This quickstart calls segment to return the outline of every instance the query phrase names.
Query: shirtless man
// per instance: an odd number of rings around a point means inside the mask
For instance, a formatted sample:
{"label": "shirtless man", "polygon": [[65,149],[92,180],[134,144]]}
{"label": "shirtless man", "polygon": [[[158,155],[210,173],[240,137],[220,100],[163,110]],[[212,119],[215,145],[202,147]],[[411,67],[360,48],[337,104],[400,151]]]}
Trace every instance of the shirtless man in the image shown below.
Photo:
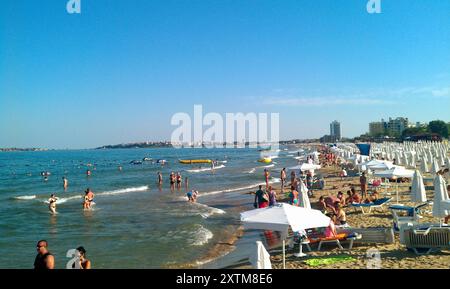
{"label": "shirtless man", "polygon": [[270,172],[266,169],[264,169],[264,174],[266,185],[266,187],[269,187],[269,182]]}
{"label": "shirtless man", "polygon": [[67,190],[68,186],[68,181],[66,177],[61,178],[63,179],[63,187],[65,191]]}
{"label": "shirtless man", "polygon": [[285,183],[286,179],[286,170],[287,169],[283,168],[280,174],[281,184],[281,192],[285,191],[284,190]]}
{"label": "shirtless man", "polygon": [[52,214],[56,214],[56,201],[59,199],[53,194],[52,193],[49,199],[48,198],[49,205],[49,209]]}
{"label": "shirtless man", "polygon": [[40,240],[37,244],[36,248],[38,253],[35,259],[34,264],[34,268],[35,270],[39,270],[54,269],[54,256],[47,250],[48,244],[49,243],[45,240]]}

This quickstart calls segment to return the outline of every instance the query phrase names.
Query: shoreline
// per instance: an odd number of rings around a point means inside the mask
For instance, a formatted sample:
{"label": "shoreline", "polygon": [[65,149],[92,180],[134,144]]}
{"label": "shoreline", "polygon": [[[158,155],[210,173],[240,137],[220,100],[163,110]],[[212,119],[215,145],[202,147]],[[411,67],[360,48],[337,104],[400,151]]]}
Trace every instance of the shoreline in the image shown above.
{"label": "shoreline", "polygon": [[[367,269],[372,263],[367,257],[368,250],[375,249],[380,255],[380,267],[386,269],[450,269],[450,251],[445,250],[427,255],[418,255],[409,251],[399,243],[399,234],[394,234],[394,244],[388,244],[354,244],[352,250],[341,251],[334,245],[327,245],[320,251],[316,251],[316,246],[312,246],[312,252],[305,251],[308,257],[302,258],[297,258],[293,254],[298,252],[298,244],[292,248],[286,247],[286,269]],[[359,186],[359,176],[350,176],[341,181],[339,175],[340,168],[335,165],[327,167],[322,167],[317,173],[323,176],[326,184],[324,190],[314,190],[314,197],[310,198],[312,208],[320,196],[336,195],[338,191],[342,191],[345,195],[352,185],[358,190]],[[347,220],[351,227],[359,228],[380,227],[391,228],[393,219],[391,212],[387,209],[388,205],[382,209],[378,209],[370,214],[364,215],[352,208],[346,208]],[[246,238],[248,233],[241,228],[236,230],[237,233],[229,238],[234,243],[226,245],[230,250],[222,256],[217,252],[224,251],[222,247],[218,244],[211,249],[207,255],[209,257],[217,257],[202,265],[214,262],[218,263],[230,253],[245,255],[244,248],[239,246],[239,241]],[[316,267],[310,266],[304,261],[312,259],[321,259],[330,257],[351,257],[351,260],[330,265],[323,265]],[[281,244],[268,250],[272,264],[272,269],[282,269],[282,253],[280,252]],[[408,205],[414,205],[410,202],[409,191],[410,183],[398,184],[399,202]],[[392,186],[388,189],[378,191],[383,196],[393,197],[391,202],[396,202],[396,192],[397,186]],[[223,269],[229,268],[236,269],[247,269],[252,268],[250,264],[246,262],[225,265]],[[421,223],[436,223],[436,219],[429,214],[422,214]],[[287,202],[287,198],[280,192],[282,188],[276,188],[278,202]],[[240,194],[249,196],[248,204],[253,204],[253,190]],[[427,190],[428,200],[432,200],[432,192]],[[350,175],[358,172],[354,170],[349,172]],[[424,212],[431,210],[429,206]]]}

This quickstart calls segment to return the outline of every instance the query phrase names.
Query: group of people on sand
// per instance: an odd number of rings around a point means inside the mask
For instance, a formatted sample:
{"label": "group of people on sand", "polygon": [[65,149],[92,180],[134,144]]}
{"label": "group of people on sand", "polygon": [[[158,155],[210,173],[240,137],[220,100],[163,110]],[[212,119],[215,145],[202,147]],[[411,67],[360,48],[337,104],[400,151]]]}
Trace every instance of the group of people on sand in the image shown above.
{"label": "group of people on sand", "polygon": [[[34,270],[46,270],[55,268],[55,258],[53,254],[48,250],[48,242],[45,240],[39,240],[36,246],[37,252],[34,263]],[[72,265],[72,269],[91,269],[91,262],[86,256],[86,250],[81,246],[76,249],[77,253],[77,257]]]}
{"label": "group of people on sand", "polygon": [[265,207],[273,206],[277,204],[277,195],[272,186],[266,186],[265,190],[263,190],[263,186],[259,184],[259,189],[257,190],[255,194],[254,205],[255,208],[267,208]]}

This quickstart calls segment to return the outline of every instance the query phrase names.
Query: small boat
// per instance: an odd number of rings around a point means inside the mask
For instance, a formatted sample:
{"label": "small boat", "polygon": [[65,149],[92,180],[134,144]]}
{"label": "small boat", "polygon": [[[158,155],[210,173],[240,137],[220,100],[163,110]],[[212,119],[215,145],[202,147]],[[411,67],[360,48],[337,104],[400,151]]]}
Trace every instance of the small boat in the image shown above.
{"label": "small boat", "polygon": [[207,163],[211,163],[212,161],[208,159],[194,159],[192,160],[180,160],[178,161],[182,164],[198,164]]}
{"label": "small boat", "polygon": [[148,157],[144,157],[142,161],[152,161],[153,159]]}
{"label": "small boat", "polygon": [[163,159],[158,159],[156,162],[156,163],[161,164],[165,164],[167,161]]}
{"label": "small boat", "polygon": [[264,159],[259,159],[258,162],[265,163],[271,163],[272,161],[272,159],[270,158],[262,158]]}

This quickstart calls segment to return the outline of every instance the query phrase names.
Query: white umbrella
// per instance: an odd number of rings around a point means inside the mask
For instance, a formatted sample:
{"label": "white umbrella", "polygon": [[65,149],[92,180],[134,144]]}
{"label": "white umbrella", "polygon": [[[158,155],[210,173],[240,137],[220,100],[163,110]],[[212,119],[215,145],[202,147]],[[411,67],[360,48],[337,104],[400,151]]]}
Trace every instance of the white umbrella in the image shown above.
{"label": "white umbrella", "polygon": [[434,195],[433,208],[432,212],[434,217],[440,218],[444,218],[449,215],[450,215],[450,208],[446,204],[449,199],[448,192],[446,186],[446,184],[442,176],[438,175],[434,180]]}
{"label": "white umbrella", "polygon": [[368,168],[375,171],[380,171],[389,170],[393,168],[394,168],[394,164],[388,161],[380,161],[376,164],[372,165],[367,165]]}
{"label": "white umbrella", "polygon": [[312,164],[306,163],[302,163],[302,164],[289,168],[289,170],[297,170],[306,171],[319,169],[322,167],[319,165]]}
{"label": "white umbrella", "polygon": [[267,251],[261,241],[256,241],[256,250],[252,256],[251,255],[250,261],[255,269],[272,269],[269,253]]}
{"label": "white umbrella", "polygon": [[433,159],[432,167],[431,171],[433,175],[436,175],[437,173],[440,169],[439,165],[437,161],[437,159]]}
{"label": "white umbrella", "polygon": [[[392,169],[383,171],[377,172],[373,175],[384,178],[395,178],[393,179],[400,178],[404,178],[402,177],[408,178],[412,178],[414,174],[414,171],[405,169],[405,168],[398,166],[397,166]],[[398,187],[398,182],[396,185],[396,191],[397,203],[399,202]]]}
{"label": "white umbrella", "polygon": [[303,231],[310,228],[314,228],[327,227],[330,223],[330,218],[326,216],[319,210],[306,209],[301,207],[294,206],[284,203],[282,203],[276,206],[265,208],[252,210],[241,213],[241,220],[243,223],[245,229],[257,229],[279,231],[283,233],[283,268],[285,268],[285,239],[290,225],[291,229],[295,232]]}
{"label": "white umbrella", "polygon": [[311,209],[310,201],[308,195],[308,190],[306,186],[303,181],[300,181],[300,188],[299,197],[300,207],[306,208],[307,209]]}
{"label": "white umbrella", "polygon": [[422,176],[418,170],[416,170],[412,181],[411,198],[412,202],[416,202],[418,203],[427,201],[425,186],[424,185]]}

